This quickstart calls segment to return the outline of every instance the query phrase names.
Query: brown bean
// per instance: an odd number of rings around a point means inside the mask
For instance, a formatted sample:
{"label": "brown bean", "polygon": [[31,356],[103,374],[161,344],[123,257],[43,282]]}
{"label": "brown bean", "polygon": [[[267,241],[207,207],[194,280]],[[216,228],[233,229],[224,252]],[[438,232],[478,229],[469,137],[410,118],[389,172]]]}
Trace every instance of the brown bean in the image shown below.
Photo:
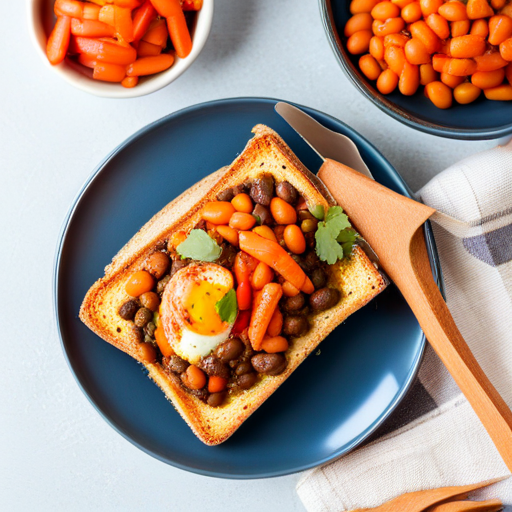
{"label": "brown bean", "polygon": [[253,210],[252,214],[257,220],[258,225],[273,225],[273,219],[269,209],[261,204],[257,204]]}
{"label": "brown bean", "polygon": [[320,267],[318,267],[313,270],[310,276],[309,276],[315,288],[315,290],[317,290],[324,287],[327,283],[327,275],[325,271]]}
{"label": "brown bean", "polygon": [[251,358],[251,362],[253,366],[258,373],[261,373],[274,376],[281,374],[285,370],[287,365],[287,361],[284,355],[279,353],[269,354],[263,353],[259,353]]}
{"label": "brown bean", "polygon": [[303,293],[300,293],[294,296],[286,298],[283,302],[284,309],[287,311],[297,311],[303,309],[305,305],[305,297]]}
{"label": "brown bean", "polygon": [[207,404],[212,407],[218,407],[223,404],[226,396],[226,391],[221,391],[223,392],[212,393],[208,396],[207,400]]}
{"label": "brown bean", "polygon": [[296,202],[298,195],[297,190],[291,184],[286,181],[276,184],[276,195],[285,201],[290,204],[294,204]]}
{"label": "brown bean", "polygon": [[156,292],[146,292],[139,297],[140,302],[142,306],[149,309],[154,312],[157,310],[160,304],[160,299]]}
{"label": "brown bean", "polygon": [[162,279],[159,282],[158,280],[156,291],[157,289],[157,294],[161,295],[171,278],[171,275],[167,275]]}
{"label": "brown bean", "polygon": [[157,357],[156,351],[154,347],[151,343],[147,343],[143,342],[138,345],[138,349],[139,355],[143,362],[150,364],[155,362]]}
{"label": "brown bean", "polygon": [[173,355],[165,359],[165,361],[169,370],[175,373],[181,374],[181,373],[185,372],[189,365],[189,363],[183,359],[176,355]]}
{"label": "brown bean", "polygon": [[315,311],[323,311],[333,307],[337,304],[340,299],[340,294],[339,290],[332,288],[324,287],[314,292],[310,297],[309,301],[311,308]]}
{"label": "brown bean", "polygon": [[150,309],[143,307],[137,311],[137,312],[134,319],[134,322],[137,327],[143,327],[149,322],[153,319],[153,313]]}
{"label": "brown bean", "polygon": [[309,329],[309,323],[306,317],[302,315],[288,315],[284,317],[283,326],[283,332],[286,336],[299,337],[305,334]]}
{"label": "brown bean", "polygon": [[228,188],[221,192],[217,195],[217,200],[220,201],[231,201],[235,195],[232,188]]}
{"label": "brown bean", "polygon": [[252,372],[253,370],[251,363],[246,361],[241,363],[236,367],[235,374],[238,376],[244,375],[244,374]]}
{"label": "brown bean", "polygon": [[118,313],[124,320],[133,320],[138,309],[139,309],[139,305],[136,300],[130,300],[126,302],[119,308]]}
{"label": "brown bean", "polygon": [[145,267],[156,279],[160,279],[167,271],[169,267],[170,261],[169,257],[166,253],[162,252],[155,252],[149,256],[145,263]]}
{"label": "brown bean", "polygon": [[186,266],[188,265],[187,260],[175,259],[177,260],[173,260],[171,268],[170,277],[172,277],[180,270]]}
{"label": "brown bean", "polygon": [[274,183],[274,178],[270,175],[265,175],[260,178],[256,179],[251,186],[250,195],[255,202],[264,206],[269,206],[273,195]]}
{"label": "brown bean", "polygon": [[210,355],[200,361],[199,367],[209,376],[218,376],[229,380],[230,375],[230,371],[228,367],[224,364],[214,355]]}
{"label": "brown bean", "polygon": [[237,377],[237,382],[238,386],[242,389],[248,389],[250,388],[256,383],[257,379],[257,375],[254,371],[250,373],[246,373]]}
{"label": "brown bean", "polygon": [[241,356],[245,349],[245,346],[242,341],[238,338],[231,338],[219,345],[216,350],[215,354],[221,362],[226,363],[230,361],[235,360]]}

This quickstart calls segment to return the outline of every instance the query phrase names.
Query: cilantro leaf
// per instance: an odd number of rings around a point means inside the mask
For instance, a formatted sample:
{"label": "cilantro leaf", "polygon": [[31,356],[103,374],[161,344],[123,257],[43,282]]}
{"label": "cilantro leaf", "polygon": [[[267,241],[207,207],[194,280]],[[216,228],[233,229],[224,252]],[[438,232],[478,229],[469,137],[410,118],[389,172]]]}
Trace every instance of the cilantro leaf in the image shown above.
{"label": "cilantro leaf", "polygon": [[339,235],[341,230],[352,227],[346,214],[343,213],[343,209],[338,206],[330,207],[325,218],[325,222],[326,226],[331,232],[333,237],[335,238]]}
{"label": "cilantro leaf", "polygon": [[318,228],[315,234],[316,246],[316,252],[319,258],[323,261],[325,261],[329,264],[334,264],[339,259],[343,258],[343,250],[341,245],[336,240],[332,233],[331,229],[327,226],[325,222],[319,223]]}
{"label": "cilantro leaf", "polygon": [[324,206],[322,205],[315,205],[314,207],[310,208],[309,207],[309,212],[317,219],[321,221],[325,220],[324,219],[325,213]]}
{"label": "cilantro leaf", "polygon": [[234,289],[230,289],[226,295],[216,303],[215,308],[220,317],[223,322],[227,322],[232,325],[236,319],[238,311],[236,293]]}
{"label": "cilantro leaf", "polygon": [[182,258],[189,258],[194,260],[210,262],[216,261],[220,257],[222,250],[220,246],[204,231],[199,229],[192,229],[186,240],[175,248]]}

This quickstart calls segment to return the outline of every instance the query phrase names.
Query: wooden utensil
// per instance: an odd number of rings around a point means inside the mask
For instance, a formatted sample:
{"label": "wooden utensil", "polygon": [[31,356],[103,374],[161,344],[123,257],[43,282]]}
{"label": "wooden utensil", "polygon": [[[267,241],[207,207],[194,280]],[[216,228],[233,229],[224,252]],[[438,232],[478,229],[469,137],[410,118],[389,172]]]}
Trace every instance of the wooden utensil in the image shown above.
{"label": "wooden utensil", "polygon": [[463,508],[468,507],[467,503],[486,503],[491,507],[488,512],[491,512],[498,503],[501,508],[501,502],[498,500],[490,500],[490,502],[473,502],[461,501],[449,502],[458,504],[459,508],[452,507],[452,509],[442,509],[440,503],[444,506],[448,505],[447,501],[456,498],[467,497],[467,494],[498,482],[505,478],[498,478],[479,483],[462,486],[457,486],[445,487],[408,493],[403,494],[377,507],[368,509],[359,509],[350,511],[351,512],[421,512],[425,511],[432,512],[461,512],[467,510],[476,510],[487,511],[487,508]]}
{"label": "wooden utensil", "polygon": [[394,192],[356,171],[336,161],[325,159],[318,175],[340,205],[344,208],[354,225],[378,255],[381,267],[398,287],[411,308],[428,340],[466,397],[486,429],[508,468],[512,471],[512,412],[484,373],[461,335],[433,278],[423,232],[423,225],[436,210]]}

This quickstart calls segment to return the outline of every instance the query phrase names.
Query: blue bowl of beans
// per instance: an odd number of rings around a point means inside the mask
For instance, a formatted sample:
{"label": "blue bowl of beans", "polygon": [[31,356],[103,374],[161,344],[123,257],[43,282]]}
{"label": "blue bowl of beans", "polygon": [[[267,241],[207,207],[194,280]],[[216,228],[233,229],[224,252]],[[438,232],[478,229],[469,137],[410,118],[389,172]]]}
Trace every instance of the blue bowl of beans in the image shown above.
{"label": "blue bowl of beans", "polygon": [[[477,3],[477,18],[448,22],[440,13],[450,18],[464,17],[463,11],[471,9],[461,2],[437,0],[397,0],[381,2],[377,0],[319,0],[323,24],[331,47],[342,69],[360,92],[391,117],[411,127],[433,135],[466,140],[494,139],[512,134],[512,50],[512,37],[500,24],[503,20],[508,28],[509,17],[512,21],[512,4],[505,4],[505,0],[468,0]],[[373,59],[371,46],[382,43],[393,48],[386,55],[388,61]],[[434,47],[429,48],[430,40],[423,38],[423,29],[427,36],[432,33],[431,26],[438,30],[435,22],[440,22],[439,35],[446,36],[442,31],[448,27],[449,34],[447,38],[436,37],[432,39]],[[403,75],[395,73],[395,82],[389,80],[394,62],[407,55]],[[507,40],[499,44],[490,44],[500,41],[503,36]],[[429,78],[428,71],[436,73],[435,77]],[[408,57],[418,64],[409,64]],[[470,96],[476,92],[479,96],[474,99]],[[468,58],[458,58],[467,55],[474,55]]]}

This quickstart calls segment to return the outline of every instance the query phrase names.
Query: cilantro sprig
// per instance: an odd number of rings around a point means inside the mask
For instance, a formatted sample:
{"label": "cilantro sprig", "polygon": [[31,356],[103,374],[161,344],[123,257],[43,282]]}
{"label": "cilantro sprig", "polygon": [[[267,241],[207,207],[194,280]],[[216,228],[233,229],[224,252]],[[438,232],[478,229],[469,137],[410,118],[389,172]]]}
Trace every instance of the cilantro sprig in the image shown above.
{"label": "cilantro sprig", "polygon": [[328,209],[323,221],[319,222],[317,230],[315,234],[316,246],[316,252],[319,258],[329,264],[333,264],[337,261],[341,259],[346,255],[351,255],[352,247],[356,240],[357,234],[351,225],[346,214],[343,213],[343,209],[338,206],[333,206]]}
{"label": "cilantro sprig", "polygon": [[190,232],[185,241],[178,245],[176,249],[182,258],[188,258],[200,261],[211,262],[215,261],[220,257],[222,250],[220,246],[204,231],[199,229],[193,229]]}
{"label": "cilantro sprig", "polygon": [[220,317],[223,322],[227,322],[232,325],[235,321],[238,313],[238,307],[237,302],[236,293],[234,289],[230,289],[225,296],[216,303],[215,308]]}

